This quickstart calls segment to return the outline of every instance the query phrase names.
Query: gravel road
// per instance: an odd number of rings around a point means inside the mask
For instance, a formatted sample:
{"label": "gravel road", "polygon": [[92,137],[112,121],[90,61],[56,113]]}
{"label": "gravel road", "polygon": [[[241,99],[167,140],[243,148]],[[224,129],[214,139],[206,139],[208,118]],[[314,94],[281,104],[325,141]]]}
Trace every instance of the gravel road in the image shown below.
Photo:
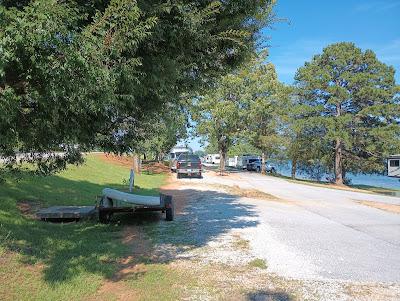
{"label": "gravel road", "polygon": [[[210,187],[216,185],[238,186],[243,189],[252,189],[271,194],[286,201],[267,201],[249,198],[238,198],[233,201],[238,205],[225,209],[226,203],[218,205],[218,199],[213,203],[208,200],[213,208],[207,212],[216,211],[229,217],[230,213],[225,210],[241,210],[240,215],[236,211],[229,221],[229,228],[241,234],[242,237],[250,242],[252,256],[267,260],[269,271],[285,277],[292,277],[298,279],[333,280],[378,283],[400,283],[400,215],[360,204],[356,200],[400,205],[400,198],[318,187],[294,183],[282,179],[245,172],[222,177],[213,175],[208,171],[201,180],[193,179],[181,180],[186,185],[204,185]],[[209,219],[217,219],[211,215]],[[224,223],[229,219],[223,219]]]}

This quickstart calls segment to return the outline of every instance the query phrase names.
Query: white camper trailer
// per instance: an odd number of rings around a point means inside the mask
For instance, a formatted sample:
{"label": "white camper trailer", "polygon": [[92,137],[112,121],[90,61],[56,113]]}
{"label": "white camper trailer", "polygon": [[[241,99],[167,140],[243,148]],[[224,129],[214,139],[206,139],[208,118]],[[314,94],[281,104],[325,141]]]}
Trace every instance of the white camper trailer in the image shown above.
{"label": "white camper trailer", "polygon": [[228,159],[228,166],[240,169],[246,169],[247,165],[248,164],[260,159],[260,156],[248,154],[242,154],[244,155],[235,156]]}
{"label": "white camper trailer", "polygon": [[387,161],[387,165],[388,175],[390,177],[395,177],[400,178],[400,154],[396,155],[390,156],[389,157]]}
{"label": "white camper trailer", "polygon": [[220,155],[218,154],[210,154],[206,156],[206,163],[213,164],[220,164]]}

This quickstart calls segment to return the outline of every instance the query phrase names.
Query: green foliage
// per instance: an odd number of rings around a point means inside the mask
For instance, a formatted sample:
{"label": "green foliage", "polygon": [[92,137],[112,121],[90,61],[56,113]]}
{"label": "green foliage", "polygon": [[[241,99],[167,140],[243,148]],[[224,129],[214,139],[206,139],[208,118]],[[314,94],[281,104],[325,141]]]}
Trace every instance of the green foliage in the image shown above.
{"label": "green foliage", "polygon": [[[147,138],[146,131],[154,122],[153,116],[169,107],[169,103],[179,103],[183,94],[191,94],[198,89],[208,87],[214,79],[239,65],[256,48],[257,34],[262,27],[271,22],[274,0],[252,1],[196,1],[72,0],[0,1],[0,134],[0,156],[7,157],[9,164],[15,167],[17,152],[35,154],[28,161],[35,163],[39,172],[47,174],[52,171],[65,168],[67,163],[81,162],[80,151],[97,147],[119,153],[139,148]],[[67,155],[56,158],[45,155],[61,149]]]}
{"label": "green foliage", "polygon": [[179,107],[170,103],[167,109],[152,117],[153,121],[146,129],[146,136],[148,137],[140,147],[136,148],[136,152],[142,153],[156,160],[160,160],[176,145],[178,141],[187,138],[187,113]]}
{"label": "green foliage", "polygon": [[230,157],[234,156],[238,156],[246,154],[257,154],[261,151],[259,149],[250,144],[247,138],[241,136],[235,143],[235,144],[231,146],[228,152],[228,154]]}
{"label": "green foliage", "polygon": [[268,268],[268,266],[265,260],[264,259],[260,259],[258,258],[256,259],[255,259],[251,261],[250,261],[248,265],[251,267],[255,268],[266,269]]}
{"label": "green foliage", "polygon": [[283,130],[286,117],[289,90],[278,81],[274,66],[269,63],[264,63],[266,55],[262,54],[247,62],[243,67],[222,78],[218,85],[212,91],[195,103],[200,113],[197,116],[197,128],[199,133],[207,137],[210,149],[217,147],[221,153],[227,152],[231,155],[237,155],[249,153],[261,153],[271,155],[278,152],[284,141]]}
{"label": "green foliage", "polygon": [[395,85],[394,74],[394,68],[386,65],[378,60],[371,50],[362,51],[351,43],[338,43],[326,47],[321,55],[316,55],[312,60],[299,69],[295,77],[297,89],[296,105],[293,111],[293,122],[292,126],[294,143],[291,149],[293,155],[300,154],[300,158],[304,161],[316,160],[328,170],[335,169],[336,183],[342,183],[346,172],[383,172],[386,155],[400,152],[400,109],[399,86]]}
{"label": "green foliage", "polygon": [[221,155],[221,173],[224,168],[224,159],[230,146],[232,145],[242,126],[242,122],[244,111],[243,104],[243,100],[240,96],[240,90],[238,89],[238,82],[239,78],[234,74],[229,74],[221,78],[217,84],[204,95],[194,99],[192,117],[196,124],[196,129],[197,133],[205,138],[209,143],[206,151],[211,154],[212,150],[217,150]]}
{"label": "green foliage", "polygon": [[288,103],[288,95],[289,89],[279,82],[277,76],[274,66],[270,63],[264,63],[267,55],[263,54],[255,58],[238,73],[238,77],[241,78],[241,83],[239,88],[247,111],[245,120],[246,126],[245,136],[249,141],[251,145],[261,151],[264,156],[278,153],[282,147],[284,142],[283,131],[287,117]]}
{"label": "green foliage", "polygon": [[200,157],[204,157],[206,154],[207,153],[203,150],[198,150],[194,151],[194,154]]}

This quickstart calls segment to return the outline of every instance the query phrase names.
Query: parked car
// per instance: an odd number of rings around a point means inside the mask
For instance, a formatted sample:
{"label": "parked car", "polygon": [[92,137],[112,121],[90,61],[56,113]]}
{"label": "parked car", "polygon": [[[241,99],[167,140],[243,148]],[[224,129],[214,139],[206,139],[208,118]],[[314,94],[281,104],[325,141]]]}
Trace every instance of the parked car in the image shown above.
{"label": "parked car", "polygon": [[[249,171],[254,171],[261,172],[261,160],[257,159],[259,160],[255,160],[252,162],[247,164],[246,169]],[[266,172],[272,173],[276,173],[276,168],[272,165],[266,162],[265,164],[266,170]]]}
{"label": "parked car", "polygon": [[200,178],[202,177],[202,165],[199,156],[193,154],[183,153],[178,157],[176,165],[177,177],[178,179],[182,177],[183,175],[190,176],[196,176]]}

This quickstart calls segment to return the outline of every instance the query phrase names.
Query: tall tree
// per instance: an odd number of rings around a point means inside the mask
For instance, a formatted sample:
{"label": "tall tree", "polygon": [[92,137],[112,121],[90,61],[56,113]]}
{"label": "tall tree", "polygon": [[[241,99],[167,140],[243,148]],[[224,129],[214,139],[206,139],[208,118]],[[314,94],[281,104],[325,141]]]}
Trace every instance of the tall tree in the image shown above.
{"label": "tall tree", "polygon": [[260,150],[262,159],[261,172],[266,174],[266,161],[267,157],[277,153],[281,150],[284,140],[283,130],[288,108],[287,105],[288,101],[289,89],[279,82],[277,76],[274,65],[270,63],[263,63],[266,58],[265,54],[252,60],[254,61],[241,71],[238,75],[242,80],[241,93],[247,108],[246,113],[246,129],[245,134],[253,146]]}
{"label": "tall tree", "polygon": [[278,150],[282,140],[282,133],[281,128],[285,114],[287,94],[286,88],[278,81],[274,66],[269,63],[263,63],[266,57],[264,53],[255,57],[236,71],[222,79],[214,89],[197,103],[201,113],[198,119],[199,134],[207,135],[212,145],[217,145],[221,155],[221,161],[225,159],[229,147],[234,143],[246,140],[255,148],[262,152],[262,172],[265,173],[265,163],[267,155],[271,155]]}
{"label": "tall tree", "polygon": [[394,68],[379,61],[374,53],[370,50],[363,51],[351,43],[338,43],[326,47],[321,54],[316,56],[297,71],[295,78],[299,100],[299,108],[303,113],[303,127],[311,124],[316,130],[314,137],[315,146],[319,145],[325,159],[323,160],[326,167],[334,170],[335,182],[343,185],[346,172],[363,173],[384,171],[384,158],[391,152],[398,152],[400,148],[400,111],[399,86],[395,85]]}
{"label": "tall tree", "polygon": [[162,113],[152,116],[152,121],[146,129],[146,139],[137,151],[142,153],[146,156],[152,156],[156,160],[160,161],[177,143],[180,140],[187,138],[187,115],[184,110],[177,105],[168,104]]}
{"label": "tall tree", "polygon": [[[216,78],[240,64],[257,47],[258,31],[271,21],[274,0],[248,1],[230,1],[93,0],[66,0],[10,1],[0,1],[0,157],[6,157],[10,165],[15,165],[17,153],[31,153],[30,161],[37,164],[38,170],[44,173],[65,167],[66,163],[75,163],[81,160],[80,152],[98,146],[108,151],[125,152],[133,145],[140,146],[149,115],[160,110],[166,102],[178,102],[182,93],[191,93],[197,89],[208,85]],[[52,151],[61,149],[65,152],[64,156],[58,156]]]}
{"label": "tall tree", "polygon": [[236,136],[242,125],[242,106],[241,99],[237,97],[241,92],[237,89],[239,85],[235,85],[237,78],[231,74],[223,77],[213,89],[210,89],[208,93],[195,99],[194,102],[192,117],[196,124],[196,133],[206,138],[210,146],[216,147],[220,154],[220,174],[223,175],[225,170],[226,155]]}

